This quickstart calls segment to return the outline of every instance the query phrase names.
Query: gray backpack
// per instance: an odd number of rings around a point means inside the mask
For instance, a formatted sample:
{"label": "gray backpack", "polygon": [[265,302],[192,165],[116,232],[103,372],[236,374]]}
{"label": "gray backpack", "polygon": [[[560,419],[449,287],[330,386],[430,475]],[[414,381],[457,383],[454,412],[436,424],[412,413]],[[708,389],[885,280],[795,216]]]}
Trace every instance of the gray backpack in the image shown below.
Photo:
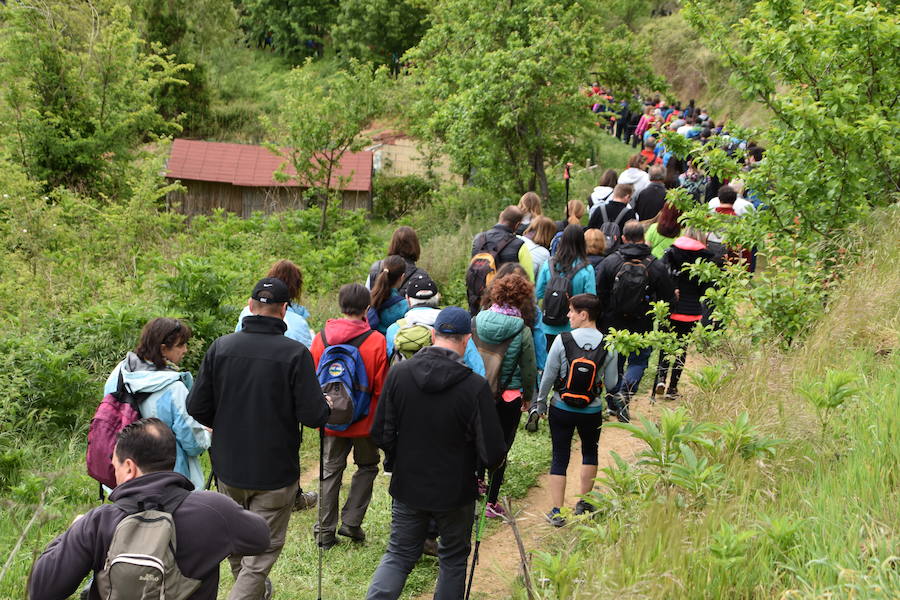
{"label": "gray backpack", "polygon": [[172,514],[190,493],[186,490],[180,490],[166,501],[156,498],[149,498],[139,501],[128,497],[115,503],[128,514],[118,524],[112,538],[103,570],[96,574],[95,584],[102,600],[186,600],[200,587],[201,581],[184,577],[175,561],[176,535]]}

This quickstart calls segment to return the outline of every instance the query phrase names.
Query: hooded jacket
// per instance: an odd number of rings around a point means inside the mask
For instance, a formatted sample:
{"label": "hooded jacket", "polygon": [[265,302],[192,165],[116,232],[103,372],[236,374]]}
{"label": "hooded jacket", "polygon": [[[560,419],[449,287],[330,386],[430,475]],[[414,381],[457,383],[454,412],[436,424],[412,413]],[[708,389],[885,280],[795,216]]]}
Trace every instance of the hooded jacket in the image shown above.
{"label": "hooded jacket", "polygon": [[[326,435],[351,438],[368,437],[388,368],[385,340],[383,335],[376,331],[367,337],[358,348],[365,368],[371,393],[371,403],[368,415],[343,431],[335,431],[325,428]],[[370,330],[368,323],[360,320],[342,318],[328,320],[324,328],[325,338],[329,345],[342,344]],[[315,336],[312,344],[311,351],[316,369],[325,350],[321,332]]]}
{"label": "hooded jacket", "polygon": [[662,261],[673,275],[675,286],[679,291],[679,297],[671,306],[671,319],[681,321],[693,321],[700,320],[702,313],[702,307],[700,299],[711,285],[711,282],[703,282],[681,271],[684,265],[693,263],[699,259],[714,262],[714,254],[701,242],[685,236],[678,237],[663,256]]}
{"label": "hooded jacket", "polygon": [[442,347],[431,346],[423,349],[410,359],[399,363],[391,368],[384,386],[371,433],[373,441],[386,452],[386,464],[394,462],[389,492],[397,500],[419,510],[443,511],[455,509],[474,501],[477,496],[476,469],[478,462],[493,469],[501,463],[506,453],[506,446],[495,408],[490,386],[484,378],[475,374],[462,363],[458,354]]}
{"label": "hooded jacket", "polygon": [[[409,309],[402,319],[396,322],[389,327],[385,336],[388,360],[391,360],[394,348],[394,341],[401,326],[420,324],[425,325],[433,330],[433,326],[441,309],[418,305]],[[477,374],[483,376],[485,375],[485,368],[482,358],[471,339],[467,344],[463,359],[464,363]]]}
{"label": "hooded jacket", "polygon": [[[167,471],[146,474],[117,486],[108,499],[113,503],[100,505],[73,523],[69,529],[51,542],[34,564],[28,584],[28,597],[32,600],[58,600],[70,597],[88,573],[102,570],[116,526],[127,514],[115,501],[123,499],[139,499],[170,494],[180,489],[191,490],[192,484],[180,474]],[[220,562],[230,555],[255,555],[265,552],[270,544],[269,528],[263,518],[243,509],[232,499],[219,493],[200,491],[188,495],[173,513],[177,542],[175,558],[179,568],[186,577],[201,580],[201,585],[189,600],[215,600],[218,592]],[[92,585],[88,599],[101,600],[97,590]]]}
{"label": "hooded jacket", "polygon": [[168,369],[160,370],[152,363],[141,359],[133,352],[128,352],[125,359],[119,363],[109,376],[104,387],[104,395],[115,392],[118,385],[118,376],[121,370],[123,377],[123,382],[131,392],[136,394],[145,393],[151,394],[139,405],[140,416],[158,418],[172,430],[176,439],[176,461],[174,471],[187,477],[198,490],[204,488],[204,475],[198,456],[210,447],[211,435],[201,424],[187,413],[186,400],[193,383],[192,374]]}
{"label": "hooded jacket", "polygon": [[327,422],[330,411],[319,386],[310,352],[305,346],[283,335],[287,325],[281,318],[255,315],[244,319],[242,331],[223,336],[214,341],[207,351],[187,401],[188,413],[201,423],[213,428],[212,463],[218,478],[231,487],[253,490],[276,490],[295,484],[299,478],[300,424],[316,429]]}
{"label": "hooded jacket", "polygon": [[622,172],[618,179],[618,184],[629,184],[633,186],[632,198],[635,198],[643,189],[649,185],[649,176],[646,171],[637,168],[629,167]]}
{"label": "hooded jacket", "polygon": [[499,385],[507,383],[503,389],[523,389],[523,404],[530,406],[534,393],[537,375],[535,352],[532,332],[525,324],[522,318],[503,314],[488,309],[480,311],[475,318],[477,334],[480,339],[488,343],[499,344],[512,337],[512,340],[501,364]]}
{"label": "hooded jacket", "polygon": [[626,260],[645,260],[651,258],[648,268],[649,302],[661,300],[667,302],[671,305],[674,300],[674,285],[667,268],[663,263],[652,257],[650,247],[644,243],[634,244],[629,243],[622,246],[615,252],[606,257],[598,269],[596,283],[598,296],[604,313],[602,331],[609,327],[628,330],[633,333],[644,333],[652,330],[653,322],[651,315],[644,315],[637,317],[626,317],[617,311],[612,304],[612,291],[616,275]]}

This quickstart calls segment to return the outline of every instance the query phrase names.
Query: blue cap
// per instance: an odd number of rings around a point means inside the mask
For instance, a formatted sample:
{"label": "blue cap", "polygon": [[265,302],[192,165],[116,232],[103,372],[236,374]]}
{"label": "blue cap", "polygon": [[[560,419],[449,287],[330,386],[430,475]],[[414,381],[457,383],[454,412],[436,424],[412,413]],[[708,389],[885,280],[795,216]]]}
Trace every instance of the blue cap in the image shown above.
{"label": "blue cap", "polygon": [[455,335],[467,334],[471,333],[471,317],[468,311],[456,306],[450,306],[441,310],[437,316],[434,327],[435,331],[442,334]]}

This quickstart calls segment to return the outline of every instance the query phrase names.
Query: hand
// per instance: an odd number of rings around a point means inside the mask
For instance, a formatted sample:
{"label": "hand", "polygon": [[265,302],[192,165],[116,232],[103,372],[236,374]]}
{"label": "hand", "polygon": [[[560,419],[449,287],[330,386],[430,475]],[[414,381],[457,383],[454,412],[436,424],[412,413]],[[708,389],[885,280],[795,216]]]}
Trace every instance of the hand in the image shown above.
{"label": "hand", "polygon": [[334,404],[332,399],[329,394],[325,394],[324,397],[325,400],[330,409],[333,409],[333,404]]}

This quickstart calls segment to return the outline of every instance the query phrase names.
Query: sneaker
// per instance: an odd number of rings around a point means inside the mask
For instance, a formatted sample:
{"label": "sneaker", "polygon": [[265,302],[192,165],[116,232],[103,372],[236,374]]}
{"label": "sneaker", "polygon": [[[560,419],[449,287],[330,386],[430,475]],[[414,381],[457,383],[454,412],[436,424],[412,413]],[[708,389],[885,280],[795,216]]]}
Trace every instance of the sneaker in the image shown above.
{"label": "sneaker", "polygon": [[304,492],[302,489],[298,489],[292,510],[294,512],[311,509],[316,506],[318,500],[318,496],[317,492],[313,491]]}
{"label": "sneaker", "polygon": [[501,518],[505,517],[507,513],[503,507],[498,503],[487,503],[485,510],[485,516],[488,518]]}
{"label": "sneaker", "polygon": [[265,580],[265,588],[264,593],[263,600],[271,600],[274,594],[273,590],[273,586],[271,580],[267,577]]}
{"label": "sneaker", "polygon": [[658,382],[655,387],[653,396],[655,397],[660,396],[665,396],[666,387],[664,382]]}
{"label": "sneaker", "polygon": [[366,538],[366,535],[363,529],[359,526],[355,526],[344,524],[339,528],[336,534],[349,538],[355,542],[360,543],[364,542]]}
{"label": "sneaker", "polygon": [[667,391],[665,395],[665,399],[668,400],[677,400],[680,396],[680,395],[677,390],[677,389],[672,388]]}
{"label": "sneaker", "polygon": [[584,500],[580,500],[575,504],[574,514],[579,515],[588,514],[596,512],[596,507]]}
{"label": "sneaker", "polygon": [[546,518],[551,525],[555,527],[562,527],[567,523],[560,513],[560,509],[558,507],[554,507],[552,510],[545,515]]}
{"label": "sneaker", "polygon": [[536,409],[532,409],[529,414],[528,419],[525,426],[525,430],[531,433],[537,432],[540,418],[540,413]]}
{"label": "sneaker", "polygon": [[438,556],[438,545],[437,538],[426,538],[423,547],[423,554],[436,557]]}

